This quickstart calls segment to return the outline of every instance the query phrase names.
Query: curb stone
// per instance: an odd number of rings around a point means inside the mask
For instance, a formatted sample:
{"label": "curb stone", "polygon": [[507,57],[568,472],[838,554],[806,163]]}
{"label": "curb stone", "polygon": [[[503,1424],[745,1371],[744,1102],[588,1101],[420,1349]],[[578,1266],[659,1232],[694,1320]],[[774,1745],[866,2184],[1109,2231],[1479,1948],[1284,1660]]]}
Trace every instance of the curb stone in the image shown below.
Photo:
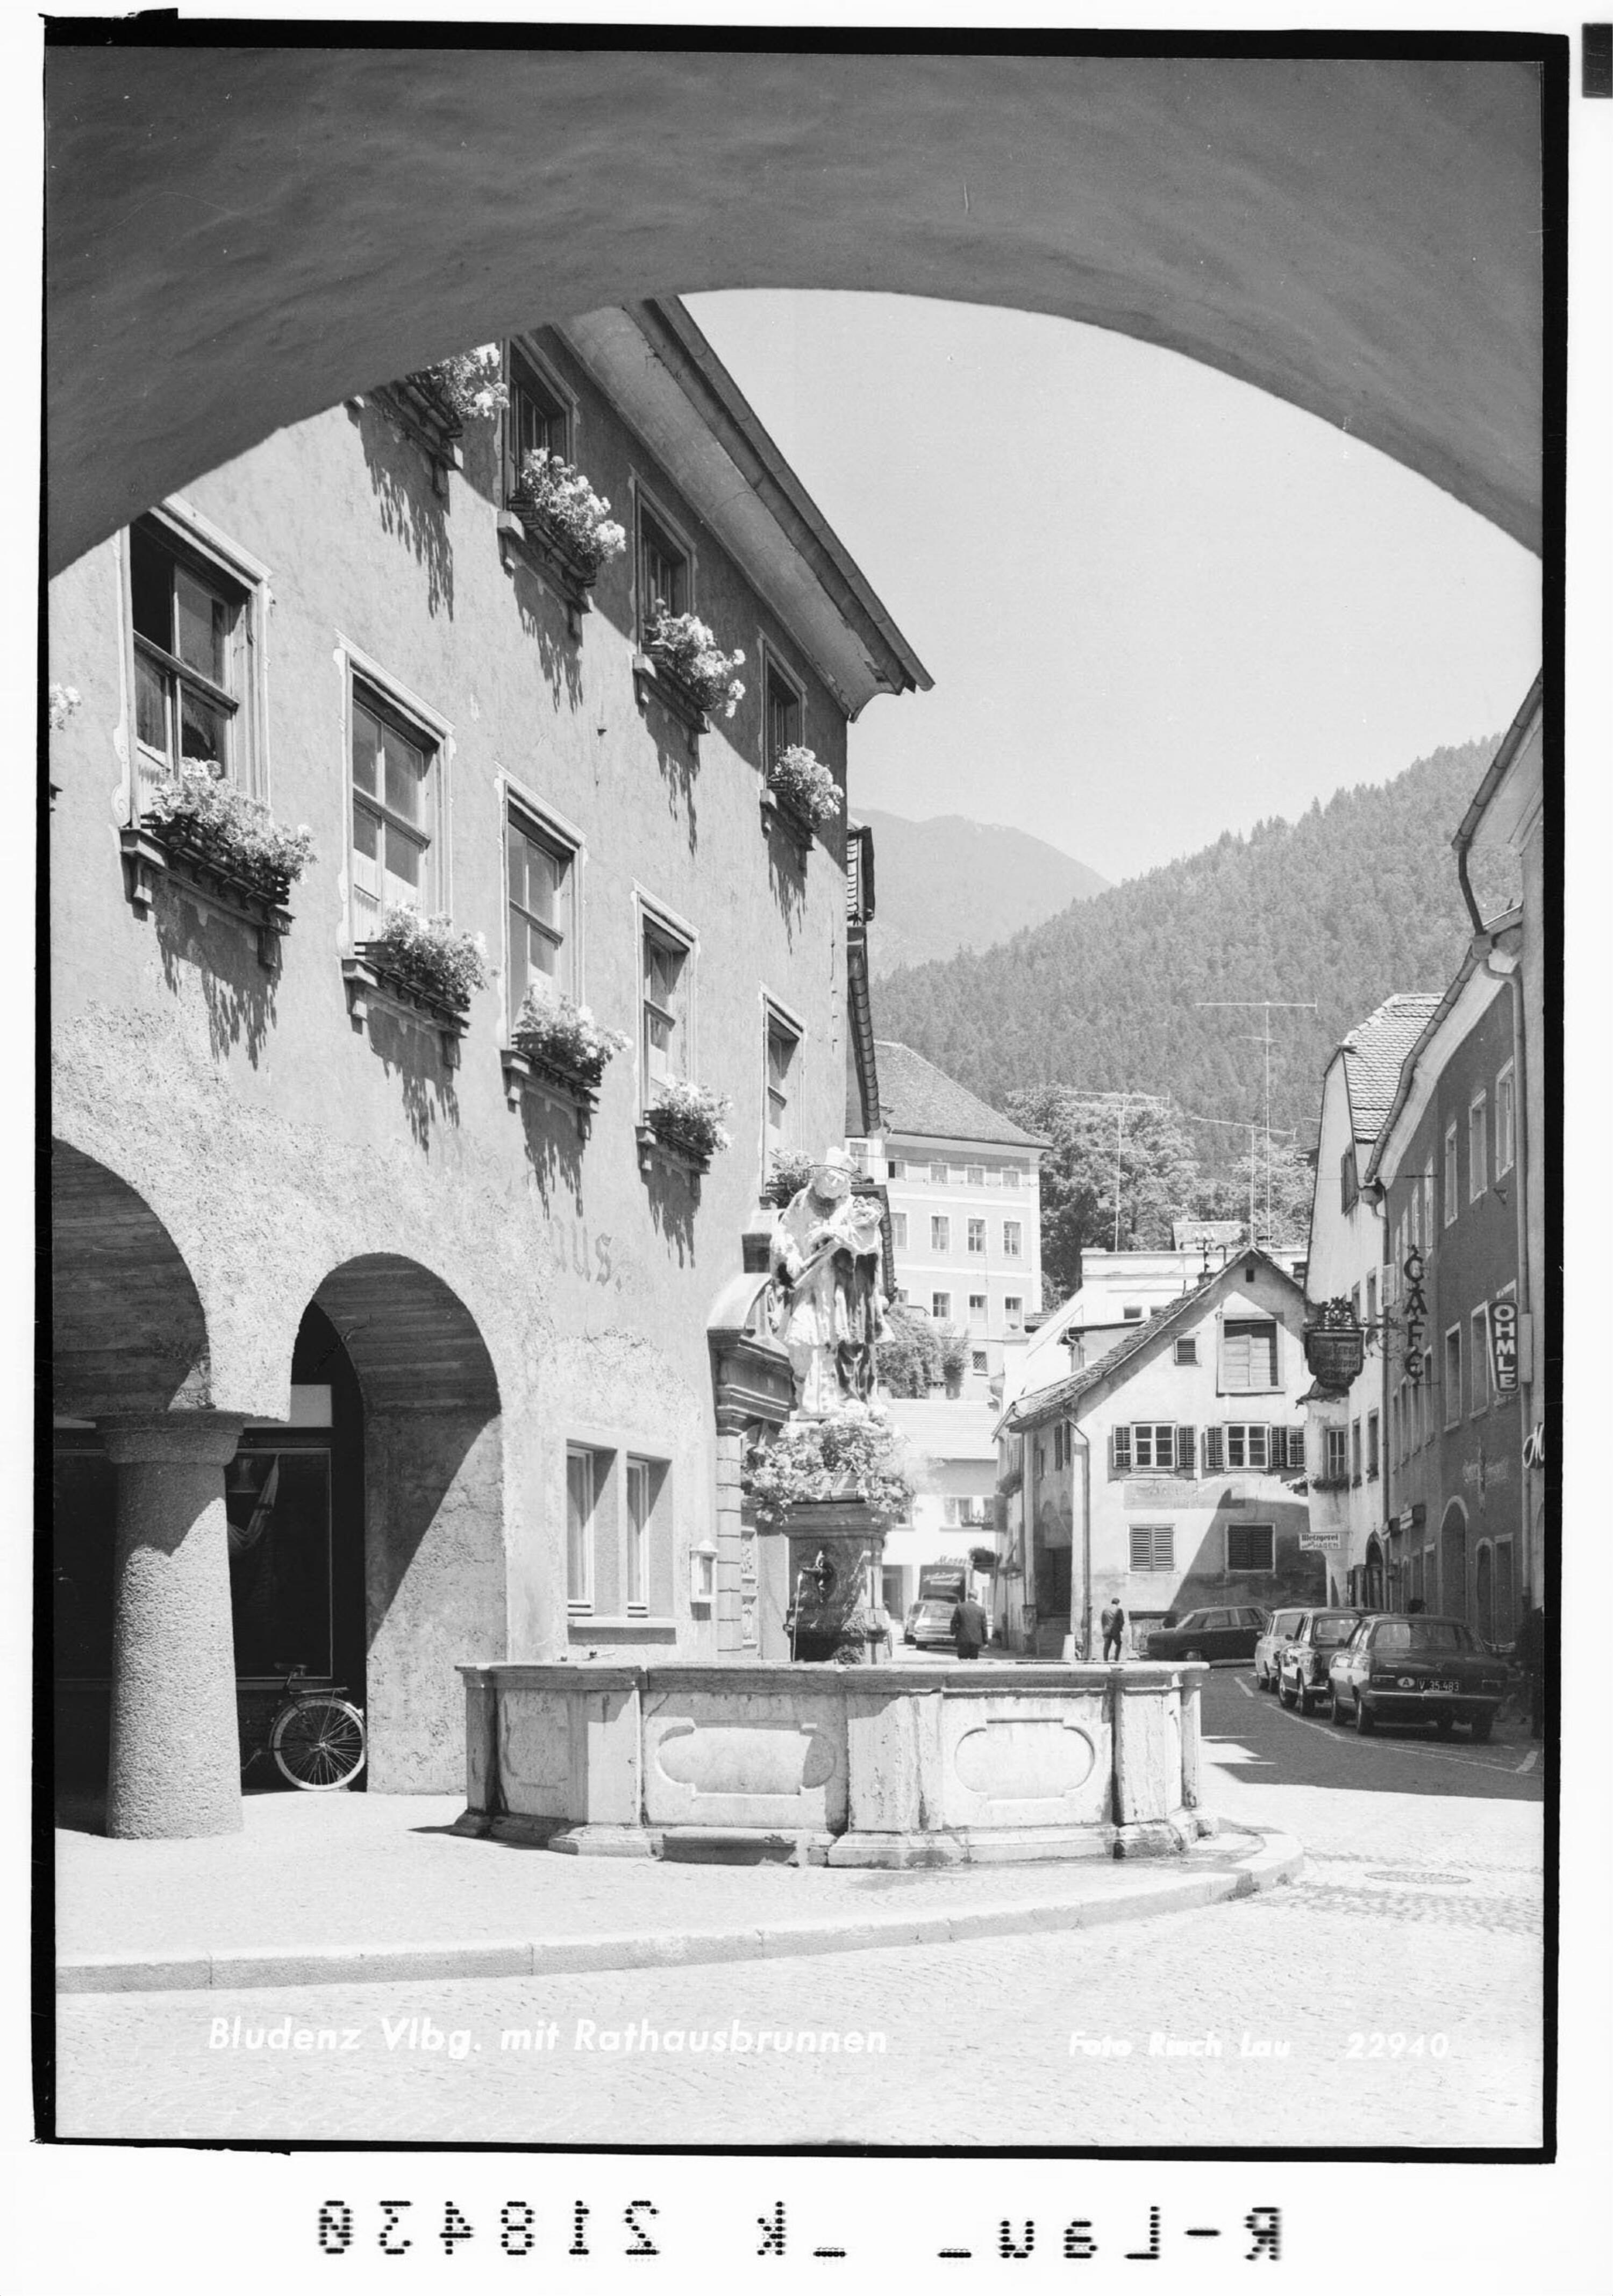
{"label": "curb stone", "polygon": [[1292,1836],[1269,1832],[1255,1837],[1257,1847],[1211,1869],[1200,1865],[1177,1874],[1132,1869],[1126,1890],[1101,1897],[998,1903],[757,1927],[500,1940],[274,1949],[233,1948],[210,1954],[140,1957],[90,1956],[58,1963],[58,1994],[260,1988],[274,1987],[579,1974],[825,1955],[1094,1927],[1246,1898],[1295,1879],[1304,1866],[1303,1846]]}

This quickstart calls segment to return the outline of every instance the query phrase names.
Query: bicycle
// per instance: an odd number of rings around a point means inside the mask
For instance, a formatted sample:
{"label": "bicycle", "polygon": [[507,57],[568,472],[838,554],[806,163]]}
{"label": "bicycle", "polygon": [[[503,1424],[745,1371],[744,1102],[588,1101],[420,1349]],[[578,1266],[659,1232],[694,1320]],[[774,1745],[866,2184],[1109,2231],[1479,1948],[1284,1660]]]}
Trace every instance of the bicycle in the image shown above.
{"label": "bicycle", "polygon": [[344,1697],[345,1685],[299,1687],[306,1668],[292,1668],[265,1735],[248,1753],[242,1766],[243,1778],[256,1762],[268,1754],[288,1783],[302,1792],[332,1792],[348,1785],[360,1775],[367,1757],[367,1738],[363,1713]]}

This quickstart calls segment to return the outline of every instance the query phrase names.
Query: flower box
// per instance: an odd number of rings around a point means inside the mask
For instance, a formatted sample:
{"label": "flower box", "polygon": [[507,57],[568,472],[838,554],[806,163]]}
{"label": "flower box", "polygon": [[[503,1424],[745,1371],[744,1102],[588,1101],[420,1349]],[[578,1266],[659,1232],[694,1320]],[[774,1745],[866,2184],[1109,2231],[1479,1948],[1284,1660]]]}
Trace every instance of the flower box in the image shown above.
{"label": "flower box", "polygon": [[731,718],[746,689],[734,673],[746,659],[741,649],[726,655],[716,646],[712,630],[692,614],[671,615],[662,601],[657,600],[647,623],[643,652],[634,657],[635,685],[642,705],[652,691],[671,713],[687,726],[692,737],[709,731],[709,715],[718,709]]}
{"label": "flower box", "polygon": [[291,887],[313,857],[313,840],[307,830],[286,831],[264,808],[231,784],[216,761],[186,760],[176,778],[163,783],[143,801],[142,821],[120,833],[131,904],[142,916],[151,909],[158,878],[168,872],[216,908],[256,928],[259,961],[271,971],[279,961],[279,944],[292,922],[286,905]]}
{"label": "flower box", "polygon": [[700,736],[711,731],[708,712],[694,693],[669,665],[644,652],[636,652],[631,659],[635,696],[641,708],[646,707],[652,698],[689,735],[691,750],[694,751]]}
{"label": "flower box", "polygon": [[556,455],[533,451],[525,457],[518,484],[499,522],[500,536],[554,588],[566,608],[570,636],[580,637],[580,616],[589,610],[592,586],[605,565],[626,550],[626,536],[621,525],[609,518],[610,501],[596,494],[585,475]]}
{"label": "flower box", "polygon": [[381,932],[356,943],[354,954],[341,963],[354,1025],[363,1026],[373,994],[407,1014],[423,1016],[439,1032],[445,1065],[456,1066],[471,995],[487,983],[487,959],[480,938],[456,931],[446,916],[426,917],[406,905],[392,904],[385,910]]}
{"label": "flower box", "polygon": [[574,1116],[579,1138],[586,1141],[598,1104],[597,1086],[577,1073],[512,1046],[503,1048],[501,1055],[508,1105],[513,1110],[521,1109],[529,1093],[546,1098]]}
{"label": "flower box", "polygon": [[459,1046],[468,1027],[464,1011],[413,981],[399,969],[373,954],[374,943],[360,942],[353,955],[341,959],[341,968],[350,1015],[356,1028],[364,1025],[373,999],[410,1017],[422,1020],[438,1033],[444,1065],[450,1068],[459,1065]]}
{"label": "flower box", "polygon": [[446,498],[447,472],[463,469],[463,457],[460,444],[463,426],[445,390],[430,371],[422,371],[373,388],[366,394],[421,450],[430,468],[434,492]]}
{"label": "flower box", "polygon": [[673,1078],[661,1083],[639,1127],[641,1168],[649,1169],[645,1150],[656,1147],[699,1173],[708,1170],[713,1155],[732,1144],[723,1121],[732,1106],[728,1099],[685,1080]]}
{"label": "flower box", "polygon": [[764,826],[770,830],[775,820],[787,830],[803,853],[809,851],[817,830],[841,812],[842,796],[833,776],[809,748],[792,743],[775,759],[766,778],[761,800]]}
{"label": "flower box", "polygon": [[610,1059],[627,1046],[626,1035],[598,1024],[589,1009],[565,996],[553,996],[528,991],[515,1021],[504,1062],[507,1094],[512,1105],[519,1105],[522,1087],[529,1084],[575,1110],[583,1136],[597,1104],[597,1093]]}

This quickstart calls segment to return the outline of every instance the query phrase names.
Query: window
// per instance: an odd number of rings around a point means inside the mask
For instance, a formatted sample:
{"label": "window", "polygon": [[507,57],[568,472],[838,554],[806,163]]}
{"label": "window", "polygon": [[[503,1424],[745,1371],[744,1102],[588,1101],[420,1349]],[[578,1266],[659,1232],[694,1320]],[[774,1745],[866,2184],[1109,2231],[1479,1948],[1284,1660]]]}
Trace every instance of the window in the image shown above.
{"label": "window", "polygon": [[766,1009],[765,1032],[766,1149],[769,1153],[793,1144],[795,1137],[794,1106],[797,1061],[800,1047],[800,1035],[779,1012],[770,1006]]}
{"label": "window", "polygon": [[1005,1257],[1021,1257],[1022,1223],[1017,1220],[1009,1220],[1003,1223],[1003,1250]]}
{"label": "window", "polygon": [[1476,1416],[1486,1410],[1491,1402],[1487,1308],[1481,1307],[1471,1314],[1470,1330],[1470,1413]]}
{"label": "window", "polygon": [[1433,1432],[1433,1412],[1434,1360],[1432,1349],[1425,1349],[1422,1357],[1423,1377],[1418,1398],[1418,1436],[1420,1443],[1431,1439]]}
{"label": "window", "polygon": [[248,688],[249,592],[185,546],[165,523],[144,518],[129,531],[130,595],[135,657],[136,736],[147,780],[176,776],[182,760],[216,761],[243,789],[254,788],[252,759],[246,756],[242,699]]}
{"label": "window", "polygon": [[985,1374],[987,1370],[987,1351],[982,1349],[975,1349],[970,1351],[970,1371],[977,1374]]}
{"label": "window", "polygon": [[1516,1153],[1515,1070],[1510,1062],[1498,1075],[1495,1090],[1495,1174],[1498,1179],[1512,1169]]}
{"label": "window", "polygon": [[905,1177],[906,1168],[904,1160],[897,1159],[887,1159],[887,1179],[900,1179]]}
{"label": "window", "polygon": [[691,1601],[692,1606],[709,1609],[715,1602],[716,1588],[716,1548],[709,1543],[702,1543],[691,1550]]}
{"label": "window", "polygon": [[576,852],[541,828],[526,811],[512,802],[506,822],[506,868],[510,956],[509,972],[510,1017],[512,1023],[529,988],[547,996],[577,995],[575,919]]}
{"label": "window", "polygon": [[1235,1321],[1228,1317],[1222,1325],[1220,1387],[1225,1392],[1252,1392],[1273,1390],[1278,1386],[1276,1324],[1272,1321]]}
{"label": "window", "polygon": [[1357,1284],[1352,1286],[1350,1295],[1350,1307],[1353,1318],[1358,1323],[1361,1316],[1361,1286]]}
{"label": "window", "polygon": [[642,924],[643,1013],[641,1055],[646,1089],[667,1078],[682,1078],[688,1074],[688,989],[692,948],[664,922],[646,916]]}
{"label": "window", "polygon": [[653,1467],[648,1460],[629,1458],[626,1466],[626,1594],[627,1612],[647,1613],[649,1606],[650,1567],[649,1551],[653,1508]]}
{"label": "window", "polygon": [[1368,1480],[1376,1480],[1380,1473],[1380,1423],[1379,1411],[1369,1411],[1366,1419],[1366,1475]]}
{"label": "window", "polygon": [[1123,1306],[1123,1320],[1128,1323],[1143,1321],[1143,1310],[1142,1305]]}
{"label": "window", "polygon": [[569,1608],[572,1612],[591,1611],[594,1603],[595,1513],[598,1493],[597,1454],[586,1449],[569,1447],[567,1455],[567,1561]]}
{"label": "window", "polygon": [[987,1319],[987,1294],[969,1294],[969,1322],[972,1327],[983,1327]]}
{"label": "window", "polygon": [[439,906],[441,895],[438,825],[441,798],[438,744],[420,724],[408,718],[377,689],[355,679],[351,706],[353,837],[352,898],[354,938],[364,939],[389,904],[398,903],[430,912]]}
{"label": "window", "polygon": [[968,1185],[974,1186],[984,1186],[987,1176],[985,1168],[980,1165],[970,1165],[965,1168],[965,1178]]}
{"label": "window", "polygon": [[1487,1130],[1486,1096],[1482,1093],[1475,1097],[1470,1107],[1468,1124],[1469,1165],[1469,1201],[1477,1203],[1485,1194],[1488,1185]]}
{"label": "window", "polygon": [[1404,1405],[1404,1384],[1403,1382],[1400,1390],[1391,1394],[1389,1400],[1389,1432],[1390,1459],[1398,1464],[1404,1457],[1402,1432],[1402,1414]]}
{"label": "window", "polygon": [[1175,1363],[1179,1365],[1195,1365],[1199,1361],[1197,1336],[1176,1338],[1174,1346]]}
{"label": "window", "polygon": [[984,1219],[970,1218],[967,1224],[968,1251],[972,1254],[984,1255],[987,1248],[986,1240],[986,1223]]}
{"label": "window", "polygon": [[1021,1184],[1022,1168],[1013,1165],[1007,1165],[1002,1170],[1002,1182],[1004,1186],[1011,1189],[1019,1187]]}
{"label": "window", "polygon": [[764,680],[766,699],[766,767],[770,771],[786,750],[801,742],[803,731],[803,701],[799,690],[768,653],[765,659]]}
{"label": "window", "polygon": [[945,1162],[932,1162],[929,1168],[929,1177],[933,1185],[946,1185],[947,1178],[947,1168]]}
{"label": "window", "polygon": [[1453,1122],[1445,1130],[1444,1141],[1444,1225],[1449,1226],[1456,1221],[1458,1209],[1457,1126]]}
{"label": "window", "polygon": [[1353,1485],[1359,1485],[1363,1479],[1363,1451],[1361,1422],[1357,1419],[1352,1422],[1350,1430],[1351,1446],[1351,1480]]}
{"label": "window", "polygon": [[1130,1569],[1137,1572],[1167,1572],[1174,1570],[1174,1526],[1132,1525],[1130,1529]]}
{"label": "window", "polygon": [[947,1252],[950,1249],[950,1218],[946,1216],[932,1216],[930,1221],[930,1246],[933,1251]]}
{"label": "window", "polygon": [[1303,1472],[1306,1466],[1306,1431],[1304,1424],[1289,1429],[1287,1439],[1287,1464],[1291,1471]]}
{"label": "window", "polygon": [[1347,1431],[1340,1425],[1325,1429],[1326,1477],[1331,1484],[1343,1484],[1347,1472]]}
{"label": "window", "polygon": [[1130,1474],[1132,1467],[1132,1431],[1129,1425],[1116,1425],[1109,1431],[1109,1472],[1111,1475]]}
{"label": "window", "polygon": [[1175,1465],[1175,1423],[1136,1423],[1132,1430],[1134,1464],[1137,1471],[1168,1471]]}
{"label": "window", "polygon": [[1457,1424],[1461,1417],[1462,1381],[1462,1339],[1460,1326],[1453,1326],[1445,1334],[1445,1402],[1444,1423],[1447,1429]]}
{"label": "window", "polygon": [[892,1214],[894,1245],[898,1250],[905,1250],[908,1242],[908,1215],[905,1212],[897,1212]]}
{"label": "window", "polygon": [[641,505],[639,521],[641,596],[640,623],[646,627],[660,606],[675,616],[690,611],[692,602],[689,555],[647,508]]}
{"label": "window", "polygon": [[1228,1468],[1265,1471],[1268,1464],[1268,1428],[1264,1423],[1229,1423],[1224,1430],[1226,1462]]}
{"label": "window", "polygon": [[1369,1325],[1375,1324],[1378,1318],[1379,1283],[1377,1275],[1375,1272],[1367,1276],[1365,1292],[1365,1320]]}
{"label": "window", "polygon": [[931,1314],[934,1320],[940,1322],[950,1320],[952,1294],[948,1292],[933,1292],[931,1297]]}
{"label": "window", "polygon": [[505,488],[512,493],[519,485],[527,455],[544,452],[569,460],[571,453],[568,412],[558,392],[541,378],[527,359],[512,348],[509,359],[509,409],[506,421],[509,462]]}
{"label": "window", "polygon": [[1229,1573],[1270,1574],[1274,1571],[1274,1525],[1230,1523],[1226,1525],[1227,1555],[1226,1567]]}
{"label": "window", "polygon": [[1023,1302],[1021,1295],[1005,1295],[1003,1303],[1005,1320],[1008,1329],[1018,1330],[1021,1326],[1023,1316]]}

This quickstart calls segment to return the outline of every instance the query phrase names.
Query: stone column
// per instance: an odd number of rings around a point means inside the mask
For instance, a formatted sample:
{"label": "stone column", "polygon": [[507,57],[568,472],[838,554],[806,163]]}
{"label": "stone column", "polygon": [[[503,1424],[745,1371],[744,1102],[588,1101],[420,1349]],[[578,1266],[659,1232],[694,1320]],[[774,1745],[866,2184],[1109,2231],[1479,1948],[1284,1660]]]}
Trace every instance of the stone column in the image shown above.
{"label": "stone column", "polygon": [[755,1597],[755,1582],[743,1580],[743,1563],[746,1537],[741,1519],[742,1497],[741,1479],[748,1421],[742,1409],[728,1405],[717,1406],[716,1445],[716,1648],[724,1658],[756,1654],[755,1645],[745,1645],[744,1603]]}
{"label": "stone column", "polygon": [[100,1422],[108,1457],[118,1471],[111,1751],[107,1824],[110,1835],[134,1839],[193,1838],[233,1833],[241,1828],[240,1756],[223,1469],[236,1451],[245,1415],[187,1411]]}

